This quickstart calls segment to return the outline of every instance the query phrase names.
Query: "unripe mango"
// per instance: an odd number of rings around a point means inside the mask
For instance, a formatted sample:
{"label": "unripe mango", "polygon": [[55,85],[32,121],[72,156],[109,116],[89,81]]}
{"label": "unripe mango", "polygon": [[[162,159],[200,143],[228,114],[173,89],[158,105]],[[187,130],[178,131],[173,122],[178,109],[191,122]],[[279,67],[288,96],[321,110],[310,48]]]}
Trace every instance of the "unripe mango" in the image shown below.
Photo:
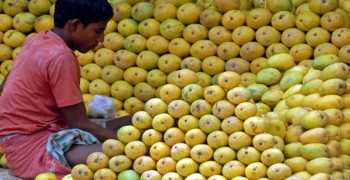
{"label": "unripe mango", "polygon": [[324,54],[326,55],[321,55],[317,57],[313,60],[312,66],[313,68],[318,70],[322,70],[328,66],[335,63],[340,62],[340,61],[339,57],[333,54]]}
{"label": "unripe mango", "polygon": [[298,142],[293,142],[288,144],[287,144],[284,149],[284,151],[283,151],[285,156],[287,157],[285,158],[290,158],[297,157],[301,156],[300,149],[303,145],[302,143]]}
{"label": "unripe mango", "polygon": [[292,73],[288,73],[284,74],[281,80],[280,81],[279,86],[282,91],[286,91],[289,88],[295,85],[302,83],[302,81],[304,76],[305,75],[299,72],[294,72]]}
{"label": "unripe mango", "polygon": [[278,69],[274,68],[267,68],[258,72],[258,73],[255,80],[256,83],[267,85],[271,85],[275,84],[279,82],[282,76],[281,72]]}

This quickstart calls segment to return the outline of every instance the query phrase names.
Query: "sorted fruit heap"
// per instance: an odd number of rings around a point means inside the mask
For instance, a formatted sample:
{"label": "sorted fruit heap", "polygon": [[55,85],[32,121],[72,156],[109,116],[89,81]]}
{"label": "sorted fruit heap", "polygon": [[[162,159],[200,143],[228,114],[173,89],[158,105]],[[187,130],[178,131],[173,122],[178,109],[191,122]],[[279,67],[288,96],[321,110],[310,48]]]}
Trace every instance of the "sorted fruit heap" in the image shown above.
{"label": "sorted fruit heap", "polygon": [[[350,84],[349,73],[350,53],[350,0],[344,0],[152,0],[111,0],[115,16],[107,24],[104,41],[96,49],[86,53],[76,52],[81,69],[81,91],[89,114],[88,104],[97,93],[111,97],[118,112],[116,116],[133,114],[133,124],[117,130],[117,139],[106,140],[102,145],[103,151],[92,153],[85,164],[75,166],[65,179],[117,179],[198,179],[291,179],[350,179]],[[0,0],[0,45],[1,79],[8,74],[24,40],[33,33],[52,28],[53,23],[54,1],[42,0]]]}

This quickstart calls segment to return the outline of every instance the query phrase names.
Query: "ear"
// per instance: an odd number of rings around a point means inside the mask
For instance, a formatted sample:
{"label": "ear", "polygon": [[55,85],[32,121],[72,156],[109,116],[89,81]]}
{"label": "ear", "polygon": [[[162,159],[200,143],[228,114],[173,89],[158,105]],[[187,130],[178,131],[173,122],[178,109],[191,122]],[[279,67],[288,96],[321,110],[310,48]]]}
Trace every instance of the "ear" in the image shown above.
{"label": "ear", "polygon": [[82,24],[81,20],[77,19],[72,19],[70,20],[66,23],[66,25],[67,27],[70,32],[74,32],[83,28],[83,24]]}

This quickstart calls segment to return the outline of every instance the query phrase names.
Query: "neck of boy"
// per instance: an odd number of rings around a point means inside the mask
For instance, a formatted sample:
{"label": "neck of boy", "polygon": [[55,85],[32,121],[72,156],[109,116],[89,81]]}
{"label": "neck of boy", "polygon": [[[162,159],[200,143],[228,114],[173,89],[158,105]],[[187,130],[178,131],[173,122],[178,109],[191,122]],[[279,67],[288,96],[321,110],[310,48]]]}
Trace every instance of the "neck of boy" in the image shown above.
{"label": "neck of boy", "polygon": [[54,27],[52,31],[60,37],[67,45],[71,50],[74,50],[72,46],[71,39],[65,32],[64,29],[56,27]]}

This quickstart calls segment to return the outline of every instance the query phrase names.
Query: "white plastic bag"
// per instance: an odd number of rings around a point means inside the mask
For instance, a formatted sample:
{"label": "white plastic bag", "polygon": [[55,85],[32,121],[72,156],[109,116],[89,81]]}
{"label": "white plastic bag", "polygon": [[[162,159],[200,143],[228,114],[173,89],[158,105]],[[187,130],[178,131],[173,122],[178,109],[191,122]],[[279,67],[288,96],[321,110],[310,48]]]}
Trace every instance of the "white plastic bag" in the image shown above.
{"label": "white plastic bag", "polygon": [[115,106],[113,102],[108,96],[100,95],[94,95],[92,100],[88,105],[89,109],[90,107],[92,117],[97,118],[105,118],[107,119],[114,118],[116,113]]}

